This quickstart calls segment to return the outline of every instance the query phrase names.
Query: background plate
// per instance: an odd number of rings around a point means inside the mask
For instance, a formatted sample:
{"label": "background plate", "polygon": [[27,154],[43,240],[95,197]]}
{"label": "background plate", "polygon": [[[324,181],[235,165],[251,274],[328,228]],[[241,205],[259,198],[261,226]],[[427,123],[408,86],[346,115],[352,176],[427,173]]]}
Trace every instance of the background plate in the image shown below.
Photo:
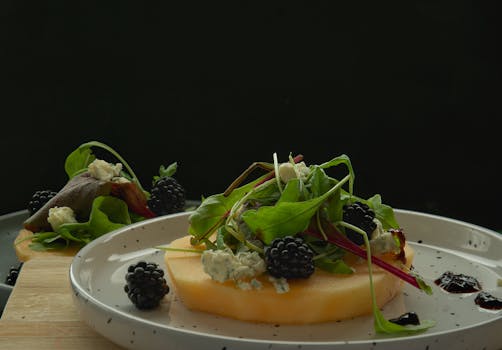
{"label": "background plate", "polygon": [[27,210],[23,210],[16,212],[0,216],[0,317],[4,307],[13,287],[4,283],[11,266],[17,267],[19,263],[12,245],[14,240],[17,236],[24,220],[29,216]]}
{"label": "background plate", "polygon": [[384,308],[383,312],[388,317],[398,316],[406,311],[416,311],[422,319],[435,319],[438,325],[426,332],[415,336],[399,337],[374,334],[371,317],[360,317],[340,322],[301,326],[274,325],[242,322],[208,314],[188,311],[173,293],[169,294],[158,309],[148,312],[136,310],[128,300],[123,290],[125,273],[128,265],[139,260],[155,261],[165,269],[163,252],[152,248],[186,234],[188,213],[176,214],[139,223],[103,236],[83,248],[73,261],[70,271],[70,277],[74,293],[74,300],[84,320],[97,331],[118,344],[131,349],[186,349],[193,348],[218,349],[325,349],[373,349],[378,346],[387,349],[436,349],[452,346],[464,349],[498,349],[502,343],[502,332],[498,331],[502,325],[501,312],[491,312],[479,309],[474,303],[474,294],[451,295],[434,286],[433,280],[447,270],[472,275],[479,279],[484,289],[500,297],[502,292],[496,281],[502,276],[501,260],[502,239],[497,233],[480,227],[455,220],[410,211],[396,210],[397,217],[416,253],[414,266],[433,288],[434,296],[428,296],[412,287],[406,285],[402,296],[397,297]]}

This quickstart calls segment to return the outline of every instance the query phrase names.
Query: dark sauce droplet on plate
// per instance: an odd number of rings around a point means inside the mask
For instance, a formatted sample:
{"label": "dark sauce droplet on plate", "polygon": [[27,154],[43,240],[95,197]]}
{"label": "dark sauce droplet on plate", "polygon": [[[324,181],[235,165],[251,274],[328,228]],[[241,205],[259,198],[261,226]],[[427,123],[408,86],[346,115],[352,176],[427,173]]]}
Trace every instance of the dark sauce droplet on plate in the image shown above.
{"label": "dark sauce droplet on plate", "polygon": [[485,309],[494,310],[502,310],[502,299],[496,297],[488,293],[483,291],[478,294],[475,299],[475,303],[480,307]]}
{"label": "dark sauce droplet on plate", "polygon": [[415,312],[408,312],[396,318],[388,320],[391,322],[400,325],[404,326],[407,325],[418,325],[420,324],[418,316]]}
{"label": "dark sauce droplet on plate", "polygon": [[471,276],[466,275],[462,274],[455,274],[450,271],[446,271],[448,272],[443,273],[439,278],[434,281],[437,285],[446,291],[452,293],[472,293],[480,291],[482,289],[480,284],[477,279]]}

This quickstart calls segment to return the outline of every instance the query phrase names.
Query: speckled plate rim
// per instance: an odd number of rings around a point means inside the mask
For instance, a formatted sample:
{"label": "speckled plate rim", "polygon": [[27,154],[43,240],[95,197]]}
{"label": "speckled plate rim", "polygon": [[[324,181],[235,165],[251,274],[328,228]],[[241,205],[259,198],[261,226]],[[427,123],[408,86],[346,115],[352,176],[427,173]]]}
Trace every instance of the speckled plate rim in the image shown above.
{"label": "speckled plate rim", "polygon": [[[86,255],[95,245],[103,243],[112,237],[121,234],[126,231],[156,222],[167,220],[174,217],[189,216],[191,212],[184,212],[146,220],[106,234],[95,240],[83,248],[74,259],[70,267],[69,273],[71,285],[74,292],[75,299],[84,298],[86,304],[116,317],[120,317],[123,321],[142,324],[159,329],[163,329],[177,335],[207,339],[215,339],[222,340],[237,344],[265,345],[269,348],[276,346],[287,349],[310,348],[315,349],[339,347],[353,345],[360,349],[356,345],[373,346],[378,345],[382,346],[396,344],[405,345],[417,341],[424,340],[447,335],[453,337],[467,330],[475,333],[484,334],[486,326],[493,326],[497,323],[502,324],[502,318],[497,318],[478,323],[473,326],[460,327],[455,329],[412,335],[383,338],[371,340],[327,341],[290,341],[267,339],[250,339],[204,333],[161,324],[142,318],[138,317],[117,309],[97,299],[79,285],[76,272],[81,261],[79,258]],[[394,209],[397,215],[410,215],[427,219],[438,220],[468,227],[496,240],[502,241],[502,235],[494,231],[481,226],[450,218],[437,215],[402,209]],[[99,328],[95,330],[107,337],[107,333],[102,333]],[[499,329],[497,324],[493,329]]]}

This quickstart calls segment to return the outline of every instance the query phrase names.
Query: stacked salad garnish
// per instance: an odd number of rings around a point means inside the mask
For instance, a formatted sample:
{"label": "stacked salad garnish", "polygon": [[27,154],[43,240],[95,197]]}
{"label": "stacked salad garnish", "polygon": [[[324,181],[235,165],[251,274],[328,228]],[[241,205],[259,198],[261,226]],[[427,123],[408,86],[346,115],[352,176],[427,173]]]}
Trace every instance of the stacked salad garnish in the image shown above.
{"label": "stacked salad garnish", "polygon": [[[33,232],[33,235],[26,238],[31,240],[30,249],[38,251],[64,249],[70,246],[81,246],[104,234],[132,223],[162,215],[183,211],[185,204],[185,190],[173,176],[177,169],[177,162],[173,163],[167,167],[161,166],[158,175],[154,175],[149,192],[144,188],[128,163],[111,147],[101,142],[91,141],[81,145],[66,157],[64,168],[69,179],[65,186],[58,192],[49,190],[37,191],[33,196],[28,205],[30,217],[24,222],[24,228]],[[98,158],[93,154],[93,148],[106,152],[120,162],[114,164]]]}
{"label": "stacked salad garnish", "polygon": [[[353,191],[355,175],[349,156],[342,155],[320,165],[306,165],[302,155],[290,156],[286,162],[279,162],[275,153],[272,162],[255,162],[246,170],[222,193],[206,197],[200,206],[190,215],[189,223],[190,242],[196,249],[185,251],[200,252],[199,247],[204,246],[201,259],[205,271],[215,280],[222,282],[234,278],[238,271],[269,274],[274,281],[284,281],[310,277],[318,268],[335,274],[350,274],[354,272],[344,259],[348,252],[367,260],[375,326],[376,331],[382,333],[410,333],[419,332],[434,326],[434,321],[420,321],[414,316],[412,324],[404,325],[385,319],[377,305],[372,279],[372,264],[376,265],[428,294],[432,293],[431,288],[413,271],[390,264],[379,257],[392,255],[395,261],[404,260],[405,236],[395,218],[393,208],[383,203],[379,194],[366,199],[356,196]],[[327,175],[327,169],[344,166],[348,172],[341,180]],[[265,174],[252,181],[244,182],[257,167],[266,170]],[[168,245],[159,249],[171,250]],[[214,261],[225,261],[217,266]],[[283,292],[288,292],[285,285]]]}

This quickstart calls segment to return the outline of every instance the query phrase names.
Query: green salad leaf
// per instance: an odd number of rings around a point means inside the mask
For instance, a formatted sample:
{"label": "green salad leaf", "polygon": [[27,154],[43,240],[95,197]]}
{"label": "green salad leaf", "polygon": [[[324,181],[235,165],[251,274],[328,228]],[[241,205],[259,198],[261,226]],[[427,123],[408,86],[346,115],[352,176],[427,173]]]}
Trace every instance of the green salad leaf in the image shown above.
{"label": "green salad leaf", "polygon": [[86,171],[89,164],[93,162],[96,158],[92,153],[90,147],[83,148],[79,147],[67,156],[64,167],[69,179],[71,179],[80,174]]}
{"label": "green salad leaf", "polygon": [[236,188],[227,196],[222,193],[210,196],[204,199],[199,207],[190,215],[189,219],[190,223],[189,232],[192,235],[198,240],[208,237],[222,225],[234,205],[238,201],[256,185],[256,184],[264,178],[262,177],[243,186]]}
{"label": "green salad leaf", "polygon": [[132,223],[129,213],[128,208],[126,203],[120,199],[112,196],[100,196],[95,198],[93,202],[90,216],[88,222],[74,223],[67,223],[60,226],[56,231],[52,231],[35,233],[32,239],[31,249],[37,250],[58,249],[63,248],[73,242],[83,245],[104,234]]}
{"label": "green salad leaf", "polygon": [[425,320],[421,321],[419,325],[408,325],[404,326],[396,323],[391,322],[385,318],[381,311],[377,308],[373,307],[374,321],[374,325],[375,329],[378,333],[395,334],[413,334],[422,332],[434,326],[435,326],[436,322],[432,320]]}
{"label": "green salad leaf", "polygon": [[336,166],[342,164],[346,166],[349,172],[350,177],[349,180],[349,192],[352,196],[355,177],[355,173],[352,166],[350,159],[347,155],[343,154],[337,157],[336,157],[329,161],[324,163],[319,166],[320,168],[325,169]]}
{"label": "green salad leaf", "polygon": [[353,274],[353,269],[349,266],[341,259],[334,259],[326,257],[321,257],[321,258],[314,260],[314,265],[319,268],[330,273],[337,274]]}
{"label": "green salad leaf", "polygon": [[381,195],[377,194],[365,201],[368,205],[375,212],[375,216],[382,224],[384,229],[394,228],[396,229],[400,227],[396,220],[394,214],[392,207],[389,206],[382,203]]}
{"label": "green salad leaf", "polygon": [[[67,157],[65,163],[65,170],[70,179],[86,171],[87,171],[89,164],[96,159],[92,152],[92,147],[95,147],[103,149],[107,151],[120,161],[128,172],[122,172],[122,176],[123,176],[134,182],[148,197],[149,193],[145,191],[133,170],[122,156],[111,147],[98,141],[90,141],[82,144]],[[161,171],[175,171],[177,165],[172,165],[172,167],[167,169],[161,169]]]}
{"label": "green salad leaf", "polygon": [[275,206],[262,206],[258,209],[249,209],[242,214],[242,218],[252,231],[266,244],[270,244],[274,238],[294,235],[305,230],[308,226],[311,219],[324,201],[347,181],[351,177],[348,174],[343,180],[319,197],[304,201],[299,202],[279,201]]}
{"label": "green salad leaf", "polygon": [[372,309],[374,317],[374,325],[376,332],[381,333],[393,334],[400,333],[405,333],[410,334],[422,332],[434,326],[435,322],[431,320],[422,321],[419,325],[408,325],[404,326],[388,321],[383,315],[378,307],[373,282],[373,275],[371,259],[371,248],[368,236],[365,231],[357,227],[342,221],[337,224],[351,229],[363,236],[364,240],[364,245],[366,249],[369,280],[372,304]]}
{"label": "green salad leaf", "polygon": [[175,173],[177,170],[177,166],[178,166],[177,162],[175,162],[171,164],[166,168],[165,166],[161,165],[159,169],[159,175],[153,177],[153,182],[155,182],[161,178],[162,177],[172,177]]}
{"label": "green salad leaf", "polygon": [[285,187],[276,204],[277,205],[288,202],[297,202],[301,200],[302,194],[300,180],[296,178],[289,180]]}

